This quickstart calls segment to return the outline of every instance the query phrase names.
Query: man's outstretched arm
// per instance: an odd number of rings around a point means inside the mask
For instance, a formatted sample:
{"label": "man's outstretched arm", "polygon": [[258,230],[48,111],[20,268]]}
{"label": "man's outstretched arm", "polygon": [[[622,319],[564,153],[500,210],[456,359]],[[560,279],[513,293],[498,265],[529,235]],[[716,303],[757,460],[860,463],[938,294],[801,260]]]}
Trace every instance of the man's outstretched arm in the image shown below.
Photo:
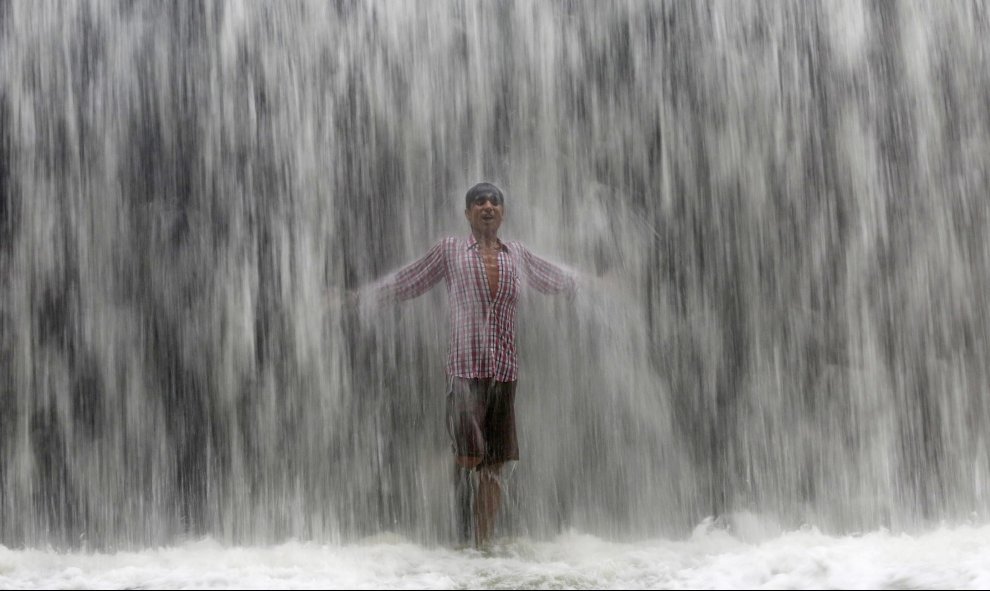
{"label": "man's outstretched arm", "polygon": [[426,292],[446,276],[447,268],[444,253],[444,242],[440,241],[421,258],[370,286],[373,294],[380,302],[412,299]]}
{"label": "man's outstretched arm", "polygon": [[542,293],[549,294],[562,294],[573,295],[576,290],[576,274],[536,256],[524,247],[521,247],[522,258],[525,276],[529,285]]}
{"label": "man's outstretched arm", "polygon": [[401,300],[412,299],[426,292],[446,276],[446,265],[442,240],[421,258],[401,269],[371,284],[344,292],[331,289],[327,297],[332,306],[340,306],[350,309],[366,304],[376,305]]}

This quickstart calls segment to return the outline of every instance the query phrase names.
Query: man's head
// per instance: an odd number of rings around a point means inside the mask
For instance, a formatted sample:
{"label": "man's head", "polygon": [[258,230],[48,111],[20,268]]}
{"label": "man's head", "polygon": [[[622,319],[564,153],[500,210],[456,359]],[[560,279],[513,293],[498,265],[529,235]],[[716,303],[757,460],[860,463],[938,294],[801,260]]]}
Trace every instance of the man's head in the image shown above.
{"label": "man's head", "polygon": [[479,183],[468,189],[465,200],[466,205],[465,216],[475,234],[495,236],[504,216],[504,198],[500,189],[491,183]]}

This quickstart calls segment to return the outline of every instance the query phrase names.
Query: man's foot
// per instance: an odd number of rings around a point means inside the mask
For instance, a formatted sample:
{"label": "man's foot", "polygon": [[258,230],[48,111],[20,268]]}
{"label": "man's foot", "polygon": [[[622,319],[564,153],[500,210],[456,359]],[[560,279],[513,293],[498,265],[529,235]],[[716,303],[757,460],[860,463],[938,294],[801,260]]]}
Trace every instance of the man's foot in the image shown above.
{"label": "man's foot", "polygon": [[732,525],[731,518],[725,514],[721,514],[716,516],[712,523],[712,529],[718,530],[731,531],[732,529]]}

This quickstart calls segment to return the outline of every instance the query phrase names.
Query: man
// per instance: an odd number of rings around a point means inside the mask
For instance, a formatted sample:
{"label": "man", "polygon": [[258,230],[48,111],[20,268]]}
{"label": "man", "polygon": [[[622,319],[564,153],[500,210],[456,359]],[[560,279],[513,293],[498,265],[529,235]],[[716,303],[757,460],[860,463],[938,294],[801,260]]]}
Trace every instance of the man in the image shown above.
{"label": "man", "polygon": [[575,276],[534,255],[519,242],[503,243],[497,236],[505,214],[504,196],[497,186],[481,182],[466,192],[465,215],[472,232],[465,237],[448,237],[436,244],[425,256],[375,285],[379,297],[385,300],[405,300],[420,296],[442,280],[446,281],[450,307],[450,340],[446,370],[449,385],[447,397],[447,424],[454,449],[457,474],[456,481],[463,542],[470,540],[472,472],[477,477],[477,487],[473,500],[474,542],[479,547],[489,542],[501,501],[501,471],[505,462],[519,459],[514,412],[514,404],[518,367],[515,333],[516,306],[524,283],[546,294],[574,293]]}

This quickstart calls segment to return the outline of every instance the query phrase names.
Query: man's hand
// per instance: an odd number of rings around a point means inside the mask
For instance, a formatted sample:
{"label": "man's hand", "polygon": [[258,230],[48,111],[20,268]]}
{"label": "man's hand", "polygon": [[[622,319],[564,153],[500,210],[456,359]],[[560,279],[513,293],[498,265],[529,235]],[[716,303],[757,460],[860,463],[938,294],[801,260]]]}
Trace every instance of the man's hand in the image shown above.
{"label": "man's hand", "polygon": [[598,275],[581,273],[577,278],[577,285],[579,290],[602,291],[602,292],[609,291],[616,288],[621,282],[621,278],[615,271]]}
{"label": "man's hand", "polygon": [[356,310],[360,302],[360,295],[358,290],[346,290],[338,288],[331,288],[327,293],[326,299],[328,307],[346,312]]}

